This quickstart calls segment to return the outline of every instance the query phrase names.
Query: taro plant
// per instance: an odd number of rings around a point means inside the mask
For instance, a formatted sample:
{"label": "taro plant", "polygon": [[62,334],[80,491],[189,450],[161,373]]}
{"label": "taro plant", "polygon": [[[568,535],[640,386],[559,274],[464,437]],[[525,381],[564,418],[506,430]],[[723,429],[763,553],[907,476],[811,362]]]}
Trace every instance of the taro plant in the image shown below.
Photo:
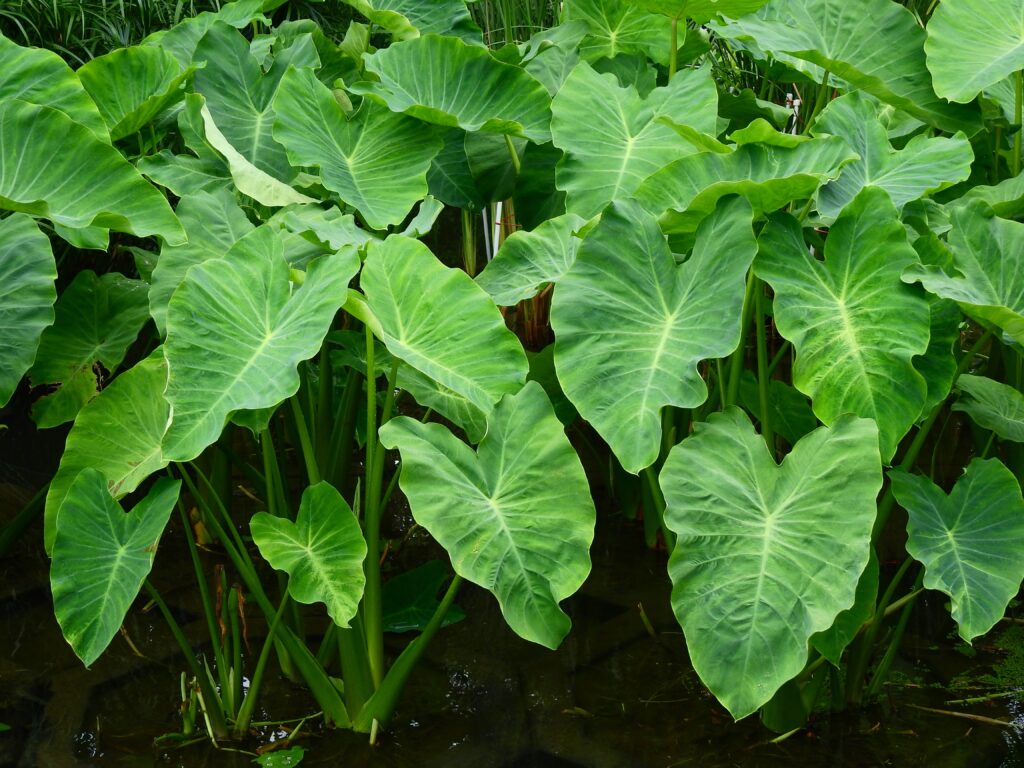
{"label": "taro plant", "polygon": [[[0,241],[3,402],[27,375],[40,428],[74,422],[43,513],[57,621],[86,665],[104,651],[144,583],[184,649],[214,737],[244,737],[269,663],[306,682],[329,724],[372,733],[387,722],[418,659],[444,623],[463,579],[492,592],[512,632],[555,649],[571,629],[561,605],[588,577],[595,513],[583,467],[564,429],[586,422],[606,446],[615,489],[639,488],[648,542],[667,547],[673,606],[697,674],[736,719],[758,712],[770,728],[793,729],[816,707],[857,705],[880,691],[922,588],[947,593],[961,637],[970,642],[998,622],[1024,577],[1020,444],[1024,431],[1021,183],[1021,46],[996,0],[945,0],[923,31],[912,12],[890,0],[566,1],[559,25],[491,51],[463,2],[351,3],[360,16],[337,39],[308,19],[269,24],[277,0],[239,0],[72,70],[55,55],[0,39]],[[427,602],[397,624],[387,603],[385,515],[396,488],[451,561],[451,579],[434,564],[408,575]],[[160,536],[176,505],[194,565],[213,649],[201,664],[149,578]],[[217,631],[245,601],[264,617],[268,631],[243,697],[237,635]],[[62,261],[58,295],[54,246],[131,253],[136,269],[100,274]],[[193,532],[209,538],[244,586],[216,608]],[[958,33],[964,16],[992,25],[993,45],[975,45]],[[399,627],[421,632],[395,659],[386,658],[383,633]],[[318,636],[294,603],[323,603],[329,628]],[[973,438],[966,466],[951,462],[959,421]],[[715,77],[741,60],[754,68],[729,79],[758,89],[735,90]],[[769,100],[790,88],[802,94],[800,112]],[[457,211],[462,239],[447,237],[448,209]],[[895,546],[904,560],[894,571],[883,566]],[[240,480],[257,509],[231,492]]]}

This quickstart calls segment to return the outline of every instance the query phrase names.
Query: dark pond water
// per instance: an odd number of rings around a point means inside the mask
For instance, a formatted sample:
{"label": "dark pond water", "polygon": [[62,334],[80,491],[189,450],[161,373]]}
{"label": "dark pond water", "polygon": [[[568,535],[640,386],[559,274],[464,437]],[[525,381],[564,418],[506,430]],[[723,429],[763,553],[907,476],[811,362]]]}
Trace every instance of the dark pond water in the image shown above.
{"label": "dark pond water", "polygon": [[[972,693],[939,688],[988,673],[1007,660],[1007,652],[984,640],[971,656],[943,638],[949,627],[935,626],[926,605],[918,614],[885,703],[852,715],[824,717],[778,744],[754,717],[736,724],[701,686],[689,666],[682,636],[669,611],[664,555],[644,549],[638,524],[608,515],[600,521],[593,577],[567,605],[575,628],[560,651],[550,652],[517,639],[505,628],[494,599],[467,584],[459,598],[469,618],[442,631],[414,676],[392,726],[374,748],[362,736],[320,729],[315,718],[307,721],[297,742],[307,749],[304,766],[559,768],[668,768],[672,766],[1024,766],[1024,707],[1014,697],[966,707],[944,704]],[[183,749],[154,746],[153,736],[180,729],[178,684],[182,663],[158,615],[133,610],[125,629],[140,658],[122,636],[93,668],[85,671],[64,642],[53,617],[38,529],[33,527],[0,566],[0,721],[13,727],[0,735],[0,766],[63,768],[67,766],[250,766],[253,755],[213,749],[203,743]],[[191,600],[191,573],[174,570],[184,561],[180,531],[169,529],[157,559],[156,582],[193,637],[202,637],[201,620]],[[259,719],[288,719],[311,713],[316,707],[303,690],[275,677],[268,682]],[[1007,728],[922,711],[910,705],[956,709],[1018,724]],[[264,742],[285,737],[283,729],[266,727]],[[427,543],[408,547],[407,557],[423,557]],[[650,635],[641,619],[640,604],[657,633]],[[266,630],[253,619],[249,630],[254,639]],[[16,505],[0,502],[4,522]],[[396,653],[405,641],[396,635],[389,650]],[[311,623],[311,636],[323,629]]]}

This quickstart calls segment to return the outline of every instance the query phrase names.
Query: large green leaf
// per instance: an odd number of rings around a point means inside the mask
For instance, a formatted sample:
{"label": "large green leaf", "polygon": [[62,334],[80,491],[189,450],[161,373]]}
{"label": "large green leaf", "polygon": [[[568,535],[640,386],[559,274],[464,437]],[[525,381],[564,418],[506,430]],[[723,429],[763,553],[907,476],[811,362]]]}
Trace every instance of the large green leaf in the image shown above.
{"label": "large green leaf", "polygon": [[544,86],[521,68],[499,61],[486,49],[455,38],[428,35],[390,46],[364,58],[366,69],[379,77],[379,82],[354,84],[352,90],[382,100],[392,111],[405,113],[425,121],[449,127],[460,127],[469,132],[483,131],[521,136],[538,143],[550,140],[550,98]]}
{"label": "large green leaf", "polygon": [[183,70],[173,55],[159,48],[148,46],[133,46],[118,49],[89,61],[78,70],[77,74],[86,90],[95,102],[110,132],[110,139],[117,140],[133,134],[151,122],[172,104],[182,98],[183,92],[180,87],[191,74],[191,68]]}
{"label": "large green leaf", "polygon": [[237,0],[220,7],[219,11],[213,12],[208,11],[183,20],[169,29],[158,30],[145,38],[141,44],[158,47],[174,55],[184,69],[192,62],[198,43],[216,22],[222,22],[238,29],[244,28],[255,22],[260,21],[269,25],[269,19],[262,14],[282,4],[286,0]]}
{"label": "large green leaf", "polygon": [[273,101],[286,70],[280,61],[265,75],[250,52],[248,42],[237,30],[222,22],[214,23],[196,48],[194,61],[205,63],[195,74],[195,89],[205,97],[206,106],[224,137],[247,161],[260,170],[281,181],[289,182],[294,174],[284,149],[273,137],[274,117]]}
{"label": "large green leaf", "polygon": [[975,109],[948,103],[933,92],[931,76],[926,66],[924,49],[925,33],[912,13],[901,5],[890,0],[863,0],[854,3],[847,0],[773,0],[754,14],[713,27],[718,34],[733,39],[754,41],[764,53],[792,57],[812,64],[933,126],[949,131],[962,130],[971,135],[981,127],[980,116]]}
{"label": "large green leaf", "polygon": [[256,513],[249,522],[252,536],[263,557],[276,569],[288,573],[288,593],[298,602],[306,604],[323,601],[333,622],[340,627],[346,628],[358,609],[365,584],[363,565],[367,550],[358,521],[348,504],[330,483],[321,482],[304,489],[295,522],[264,512]]}
{"label": "large green leaf", "polygon": [[120,365],[130,344],[135,340],[148,317],[147,286],[141,281],[129,279],[114,271],[98,277],[89,269],[78,274],[56,302],[54,324],[45,330],[41,337],[35,362],[28,373],[34,387],[49,385],[57,388],[33,403],[33,417],[39,427],[52,427],[74,419],[83,405],[96,395],[102,380]]}
{"label": "large green leaf", "polygon": [[911,139],[903,149],[895,150],[891,145],[874,104],[862,94],[855,92],[832,101],[816,120],[814,126],[814,134],[829,134],[843,138],[852,149],[860,155],[860,159],[845,166],[840,177],[820,189],[818,196],[818,211],[832,219],[866,186],[877,186],[885,189],[898,209],[924,195],[944,189],[969,177],[974,156],[969,142],[962,133],[950,138],[919,135]]}
{"label": "large green leaf", "polygon": [[6,405],[22,377],[32,365],[44,330],[54,322],[54,303],[57,297],[54,282],[57,277],[57,268],[48,238],[41,232],[31,218],[21,213],[0,220],[0,407]]}
{"label": "large green leaf", "polygon": [[515,232],[504,241],[494,258],[476,278],[476,282],[501,306],[512,306],[524,299],[534,296],[544,284],[557,282],[573,265],[580,241],[574,234],[586,221],[572,213],[543,222],[536,230]]}
{"label": "large green leaf", "polygon": [[468,42],[483,45],[482,31],[473,21],[465,2],[461,0],[433,0],[427,3],[420,0],[344,0],[370,21],[391,33],[395,40],[403,40],[429,34],[447,35],[460,38]]}
{"label": "large green leaf", "polygon": [[289,269],[279,233],[265,225],[244,236],[223,258],[207,261],[191,268],[168,304],[165,352],[169,374],[166,396],[172,407],[172,418],[163,441],[163,454],[167,460],[184,461],[194,458],[218,437],[226,419],[235,411],[271,408],[296,392],[300,383],[296,365],[316,354],[337,310],[346,302],[348,282],[358,269],[358,259],[353,248],[311,262],[301,286],[293,289],[288,278]]}
{"label": "large green leaf", "polygon": [[[465,409],[485,416],[503,395],[517,392],[525,382],[528,366],[524,351],[515,336],[508,330],[498,309],[484,291],[463,270],[447,268],[438,261],[423,243],[405,237],[393,236],[380,245],[371,245],[360,279],[370,307],[382,329],[382,339],[391,353],[440,385],[442,390],[421,404],[434,408],[463,427],[467,428]],[[417,397],[428,393],[414,392]]]}
{"label": "large green leaf", "polygon": [[12,100],[0,102],[0,135],[4,136],[0,149],[0,207],[45,218],[70,228],[103,227],[140,236],[159,235],[169,242],[184,242],[183,232],[164,196],[144,180],[116,149],[98,139],[86,128],[54,109]]}
{"label": "large green leaf", "polygon": [[[552,136],[554,144],[566,153],[557,170],[557,186],[566,192],[566,210],[588,218],[598,213],[611,201],[628,199],[643,180],[670,162],[694,152],[694,148],[660,119],[666,117],[705,133],[715,133],[717,94],[709,69],[681,71],[667,86],[655,89],[644,100],[633,87],[621,88],[613,74],[598,74],[587,62],[580,62],[572,72],[552,102]],[[595,100],[603,107],[595,111]]]}
{"label": "large green leaf", "polygon": [[161,454],[161,440],[168,421],[169,404],[162,398],[168,375],[161,349],[117,377],[112,384],[81,409],[69,433],[59,467],[49,486],[46,498],[44,522],[44,543],[48,552],[52,549],[58,512],[73,481],[86,468],[98,469],[106,480],[109,493],[117,499],[135,490],[143,480],[167,465]]}
{"label": "large green leaf", "polygon": [[741,194],[750,202],[756,217],[776,210],[795,200],[811,197],[821,184],[839,176],[841,168],[857,156],[840,138],[821,138],[800,142],[790,147],[759,143],[745,143],[726,153],[705,152],[680,159],[667,165],[640,185],[636,197],[647,210],[662,217],[662,230],[675,235],[690,234],[714,208],[719,198],[729,194]]}
{"label": "large green leaf", "polygon": [[210,259],[222,257],[242,237],[254,228],[230,191],[222,190],[213,193],[200,192],[183,197],[178,204],[176,213],[188,237],[188,242],[182,245],[163,245],[153,272],[148,296],[150,312],[160,332],[165,333],[167,306],[170,298],[190,267]]}
{"label": "large green leaf", "polygon": [[57,517],[50,576],[55,615],[66,639],[86,666],[91,665],[102,653],[116,634],[152,566],[159,540],[179,493],[180,482],[165,478],[159,479],[145,498],[127,515],[108,493],[106,477],[98,470],[86,467],[75,479],[68,490]]}
{"label": "large green leaf", "polygon": [[76,73],[54,52],[37,48],[22,47],[0,34],[0,101],[17,99],[41,106],[49,106],[62,112],[76,122],[86,127],[101,141],[108,141],[107,129],[96,105],[85,90]]}
{"label": "large green leaf", "polygon": [[957,387],[960,392],[960,396],[953,406],[953,410],[966,412],[976,424],[986,429],[992,430],[1002,438],[1016,442],[1024,442],[1024,394],[1012,387],[997,381],[985,377],[963,374],[957,380]]}
{"label": "large green leaf", "polygon": [[960,636],[967,642],[989,631],[1002,617],[1010,600],[1016,595],[1024,578],[1024,502],[1019,485],[1013,473],[996,459],[976,459],[969,465],[948,496],[928,479],[899,471],[890,472],[893,494],[909,515],[907,551],[925,567],[924,587],[945,592],[952,600],[952,615],[958,626]]}
{"label": "large green leaf", "polygon": [[970,102],[983,90],[1010,75],[1024,68],[1024,0],[942,0],[929,20],[924,48],[927,55],[927,65],[934,79],[934,86],[936,94],[955,102]]}
{"label": "large green leaf", "polygon": [[493,592],[510,627],[523,638],[555,649],[570,629],[571,622],[557,604],[579,589],[591,569],[589,553],[595,522],[595,511],[584,471],[539,383],[530,382],[517,394],[504,397],[488,418],[488,431],[475,452],[438,424],[424,424],[407,417],[394,418],[380,429],[380,439],[387,448],[398,448],[402,457],[401,484],[416,520],[448,551],[457,574]]}
{"label": "large green leaf", "polygon": [[679,537],[669,560],[673,610],[685,634],[691,662],[704,683],[738,720],[754,711],[806,665],[809,637],[831,627],[839,612],[853,607],[859,576],[868,563],[876,497],[882,482],[876,426],[869,420],[846,416],[803,437],[779,467],[742,412],[733,408],[694,425],[694,433],[671,451],[659,478],[666,501],[665,523]]}
{"label": "large green leaf", "polygon": [[330,91],[309,69],[292,70],[286,74],[274,103],[277,115],[273,135],[285,146],[289,160],[297,166],[319,167],[323,184],[360,212],[371,228],[382,229],[400,223],[415,204],[427,194],[427,171],[442,146],[441,140],[417,120],[390,111],[385,107],[367,99],[352,116],[347,116]]}
{"label": "large green leaf", "polygon": [[652,12],[658,13],[672,18],[681,19],[688,18],[702,24],[720,16],[735,18],[757,10],[767,4],[768,0],[632,0],[638,5]]}
{"label": "large green leaf", "polygon": [[978,199],[952,210],[949,244],[954,260],[952,274],[939,264],[913,264],[905,271],[904,278],[907,282],[918,281],[930,292],[959,303],[964,312],[1000,327],[1019,343],[1024,344],[1024,224],[997,218],[987,204]]}
{"label": "large green leaf", "polygon": [[627,0],[568,0],[563,7],[563,21],[584,21],[588,26],[588,33],[580,43],[580,53],[585,60],[593,62],[603,58],[612,58],[620,53],[644,55],[666,66],[669,60],[671,28],[669,19],[659,14],[648,11]]}
{"label": "large green leaf", "polygon": [[916,262],[916,254],[907,242],[905,230],[884,190],[866,187],[843,212],[829,231],[823,262],[807,251],[800,225],[789,214],[775,217],[761,234],[755,272],[774,289],[774,319],[779,332],[794,344],[797,354],[792,373],[793,384],[812,399],[815,414],[825,424],[833,424],[843,413],[872,418],[878,423],[883,460],[890,460],[899,442],[920,415],[927,395],[927,384],[912,364],[912,358],[927,351],[930,322],[930,306],[924,296],[901,283],[900,276],[906,266]]}
{"label": "large green leaf", "polygon": [[660,413],[662,406],[697,407],[707,398],[707,389],[696,368],[700,361],[729,355],[739,342],[745,276],[756,251],[749,204],[739,197],[726,199],[699,228],[693,254],[679,266],[653,217],[633,202],[613,203],[580,247],[575,264],[557,285],[551,308],[551,323],[555,333],[555,364],[565,394],[605,440],[626,470],[635,473],[652,464],[658,456],[662,435]]}

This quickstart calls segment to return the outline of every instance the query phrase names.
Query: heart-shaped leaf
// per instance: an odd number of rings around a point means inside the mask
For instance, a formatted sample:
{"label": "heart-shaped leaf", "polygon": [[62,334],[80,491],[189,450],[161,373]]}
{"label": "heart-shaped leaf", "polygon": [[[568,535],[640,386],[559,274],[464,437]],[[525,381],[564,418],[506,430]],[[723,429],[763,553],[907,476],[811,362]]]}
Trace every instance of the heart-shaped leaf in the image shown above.
{"label": "heart-shaped leaf", "polygon": [[575,263],[555,289],[550,320],[556,336],[555,363],[564,392],[583,417],[601,434],[626,470],[635,473],[652,464],[658,456],[662,435],[660,413],[662,406],[697,407],[707,398],[707,389],[696,368],[700,361],[729,355],[739,342],[745,276],[756,251],[749,205],[740,197],[726,199],[698,229],[696,246],[690,258],[679,266],[654,218],[633,202],[614,202],[581,244]]}
{"label": "heart-shaped leaf", "polygon": [[295,522],[260,511],[251,518],[250,527],[254,541],[265,559],[276,569],[289,574],[288,591],[292,598],[301,603],[324,602],[332,620],[337,626],[346,628],[358,609],[365,584],[363,564],[368,551],[358,522],[348,503],[330,483],[320,482],[307,488],[303,493]]}
{"label": "heart-shaped leaf", "polygon": [[932,125],[947,131],[963,130],[971,136],[982,126],[976,109],[946,102],[935,94],[925,60],[925,32],[909,9],[888,0],[862,0],[854,4],[844,0],[773,0],[761,10],[726,23],[711,25],[715,32],[729,39],[753,40],[764,53],[809,63]]}
{"label": "heart-shaped leaf", "polygon": [[79,273],[56,302],[54,323],[42,333],[35,362],[28,373],[34,386],[53,385],[56,389],[33,403],[33,419],[40,428],[55,426],[74,419],[83,405],[96,395],[103,378],[117,369],[148,318],[147,287],[142,281],[129,279],[116,272],[109,272],[99,277],[89,269]]}
{"label": "heart-shaped leaf", "polygon": [[865,188],[837,219],[826,241],[824,262],[808,252],[800,225],[789,215],[777,215],[762,232],[755,272],[774,289],[774,320],[781,335],[794,343],[797,355],[793,368],[793,385],[811,398],[815,414],[824,424],[831,424],[843,414],[852,414],[877,420],[883,459],[890,460],[899,442],[923,411],[928,385],[912,363],[912,358],[927,351],[931,313],[926,298],[901,283],[900,274],[918,258],[906,239],[906,233],[887,194],[879,188]]}
{"label": "heart-shaped leaf", "polygon": [[[587,62],[581,62],[573,70],[552,102],[553,116],[551,126],[553,143],[566,153],[557,170],[557,186],[566,192],[567,210],[587,218],[596,215],[611,201],[629,198],[643,180],[670,162],[694,152],[694,148],[660,119],[669,118],[704,133],[715,133],[717,94],[709,69],[681,71],[666,87],[658,88],[642,99],[634,87],[620,88],[614,75],[597,73]],[[604,106],[601,110],[594,110],[595,99]]]}
{"label": "heart-shaped leaf", "polygon": [[927,66],[933,75],[936,94],[955,102],[970,102],[984,89],[1024,68],[1024,0],[943,0],[934,11],[927,25],[927,38],[924,48],[927,55]]}
{"label": "heart-shaped leaf", "polygon": [[[371,245],[360,279],[370,307],[382,327],[382,339],[391,353],[441,386],[439,391],[409,387],[416,398],[480,437],[472,425],[479,424],[503,395],[517,392],[525,382],[528,365],[522,346],[508,328],[493,301],[464,271],[443,266],[423,243],[405,237],[393,236],[380,245]],[[468,422],[465,408],[476,415]]]}
{"label": "heart-shaped leaf", "polygon": [[54,283],[57,277],[57,268],[48,238],[41,232],[31,218],[23,214],[15,214],[0,220],[0,362],[0,407],[6,406],[22,377],[32,365],[44,330],[54,322],[54,304],[57,298]]}
{"label": "heart-shaped leaf", "polygon": [[673,610],[684,632],[691,661],[704,682],[737,720],[757,710],[806,665],[809,637],[832,626],[838,614],[854,605],[859,576],[868,563],[876,497],[882,482],[877,430],[871,420],[843,416],[831,428],[821,427],[800,440],[780,467],[775,463],[765,443],[739,409],[732,408],[694,425],[694,434],[672,449],[659,479],[666,501],[665,523],[678,537],[669,561]]}
{"label": "heart-shaped leaf", "polygon": [[997,218],[990,207],[979,199],[954,208],[951,215],[952,226],[949,236],[949,246],[953,256],[952,273],[940,264],[912,264],[903,275],[907,282],[919,281],[930,293],[958,302],[965,313],[1000,327],[1016,341],[1024,345],[1024,224]]}
{"label": "heart-shaped leaf", "polygon": [[131,512],[126,514],[108,492],[106,478],[98,469],[85,468],[75,479],[68,490],[57,517],[50,575],[55,614],[65,638],[87,668],[99,657],[116,634],[152,566],[159,540],[179,493],[180,481],[161,478]]}
{"label": "heart-shaped leaf", "polygon": [[402,463],[400,485],[408,498],[414,517],[450,554],[456,573],[494,593],[510,628],[525,639],[556,649],[572,625],[558,604],[579,589],[591,569],[589,552],[596,516],[584,471],[539,383],[530,382],[517,394],[504,397],[488,418],[488,430],[476,453],[439,424],[425,424],[407,417],[394,418],[380,429],[381,444],[401,451]]}
{"label": "heart-shaped leaf", "polygon": [[1019,485],[1013,473],[997,459],[977,459],[972,460],[948,496],[928,479],[896,470],[890,472],[893,494],[909,515],[907,551],[925,566],[924,587],[944,592],[952,599],[952,616],[958,625],[960,637],[968,642],[990,630],[1003,615],[1009,602],[1017,593],[1024,578],[1024,559],[1020,554],[1024,545],[1024,502]]}
{"label": "heart-shaped leaf", "polygon": [[392,112],[382,105],[366,99],[354,115],[347,116],[328,88],[309,69],[292,70],[286,74],[274,103],[277,115],[273,135],[285,146],[290,161],[298,166],[319,167],[322,183],[359,211],[371,228],[382,229],[401,223],[415,204],[428,193],[426,173],[442,145],[440,139],[417,120]]}
{"label": "heart-shaped leaf", "polygon": [[204,262],[191,268],[168,304],[165,351],[169,372],[166,396],[172,407],[171,420],[163,441],[164,458],[175,461],[191,460],[216,439],[233,411],[271,408],[296,392],[300,383],[296,365],[316,354],[337,310],[345,303],[348,293],[347,283],[358,269],[358,258],[352,248],[314,260],[309,266],[303,284],[292,291],[281,236],[266,224],[240,239],[223,258]]}
{"label": "heart-shaped leaf", "polygon": [[501,306],[512,306],[524,299],[534,296],[544,284],[557,282],[573,265],[580,241],[574,234],[586,221],[573,213],[547,220],[534,230],[515,232],[504,241],[494,258],[476,278],[476,282]]}
{"label": "heart-shaped leaf", "polygon": [[960,391],[960,398],[953,404],[952,410],[966,412],[976,424],[986,429],[992,430],[1003,439],[1018,442],[1024,442],[1024,394],[1012,387],[986,377],[963,374],[957,380],[957,387]]}
{"label": "heart-shaped leaf", "polygon": [[167,378],[167,370],[162,350],[158,350],[149,357],[117,377],[112,384],[80,410],[68,435],[59,467],[48,488],[44,516],[44,544],[48,552],[52,549],[58,513],[71,485],[81,472],[88,468],[99,470],[106,480],[108,492],[117,499],[135,490],[141,482],[167,464],[161,453],[161,441],[169,417],[169,406],[163,396]]}
{"label": "heart-shaped leaf", "polygon": [[185,235],[164,196],[144,180],[114,147],[99,140],[86,128],[56,109],[11,100],[0,102],[0,135],[4,136],[0,149],[0,208],[28,213],[70,228],[103,227],[140,236],[158,235],[169,242],[182,243]]}
{"label": "heart-shaped leaf", "polygon": [[823,187],[818,194],[818,211],[832,219],[866,186],[877,186],[886,190],[898,210],[906,203],[964,180],[969,176],[974,155],[969,142],[962,133],[951,138],[917,135],[898,151],[891,146],[884,126],[880,123],[877,109],[864,95],[854,92],[833,100],[814,122],[814,133],[840,136],[861,158],[845,166],[840,177]]}
{"label": "heart-shaped leaf", "polygon": [[449,127],[460,127],[469,132],[483,131],[520,136],[539,143],[550,140],[550,97],[543,86],[523,69],[497,60],[486,48],[468,44],[456,38],[427,35],[416,39],[395,44],[364,57],[365,68],[379,77],[379,82],[354,84],[352,90],[370,95],[386,104],[392,111],[404,113],[428,122]]}

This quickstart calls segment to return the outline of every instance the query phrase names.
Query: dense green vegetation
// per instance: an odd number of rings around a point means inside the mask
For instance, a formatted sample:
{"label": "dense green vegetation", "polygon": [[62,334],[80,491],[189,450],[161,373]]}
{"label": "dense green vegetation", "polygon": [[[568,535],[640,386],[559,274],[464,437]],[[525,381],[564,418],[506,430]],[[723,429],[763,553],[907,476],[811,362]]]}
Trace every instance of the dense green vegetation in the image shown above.
{"label": "dense green vegetation", "polygon": [[[597,476],[627,514],[642,509],[647,545],[667,548],[673,607],[699,678],[736,719],[756,713],[775,731],[799,727],[814,709],[858,707],[880,693],[922,590],[944,592],[961,639],[970,642],[995,627],[1024,579],[1024,249],[1022,147],[1024,0],[954,0],[903,5],[887,0],[568,0],[557,20],[548,4],[350,0],[351,7],[242,0],[218,7],[139,4],[124,32],[102,32],[91,5],[64,18],[23,3],[4,11],[0,51],[0,402],[30,409],[39,430],[71,425],[57,475],[11,530],[42,508],[56,620],[86,666],[103,654],[142,589],[164,614],[189,666],[183,734],[245,740],[268,666],[306,684],[329,725],[378,735],[427,645],[443,628],[463,579],[492,592],[512,633],[552,649],[572,630],[561,604],[588,578],[596,515],[590,487]],[[431,586],[402,627],[419,633],[397,658],[387,658],[382,637],[397,626],[383,599],[381,518],[396,493],[451,559],[412,574]],[[229,559],[233,576],[205,574],[196,539],[187,537],[209,638],[186,638],[149,578],[170,516]],[[251,658],[241,652],[240,605],[263,614],[269,632]],[[332,625],[325,638],[308,637],[297,604],[321,604]],[[60,54],[22,46],[51,34]]]}

